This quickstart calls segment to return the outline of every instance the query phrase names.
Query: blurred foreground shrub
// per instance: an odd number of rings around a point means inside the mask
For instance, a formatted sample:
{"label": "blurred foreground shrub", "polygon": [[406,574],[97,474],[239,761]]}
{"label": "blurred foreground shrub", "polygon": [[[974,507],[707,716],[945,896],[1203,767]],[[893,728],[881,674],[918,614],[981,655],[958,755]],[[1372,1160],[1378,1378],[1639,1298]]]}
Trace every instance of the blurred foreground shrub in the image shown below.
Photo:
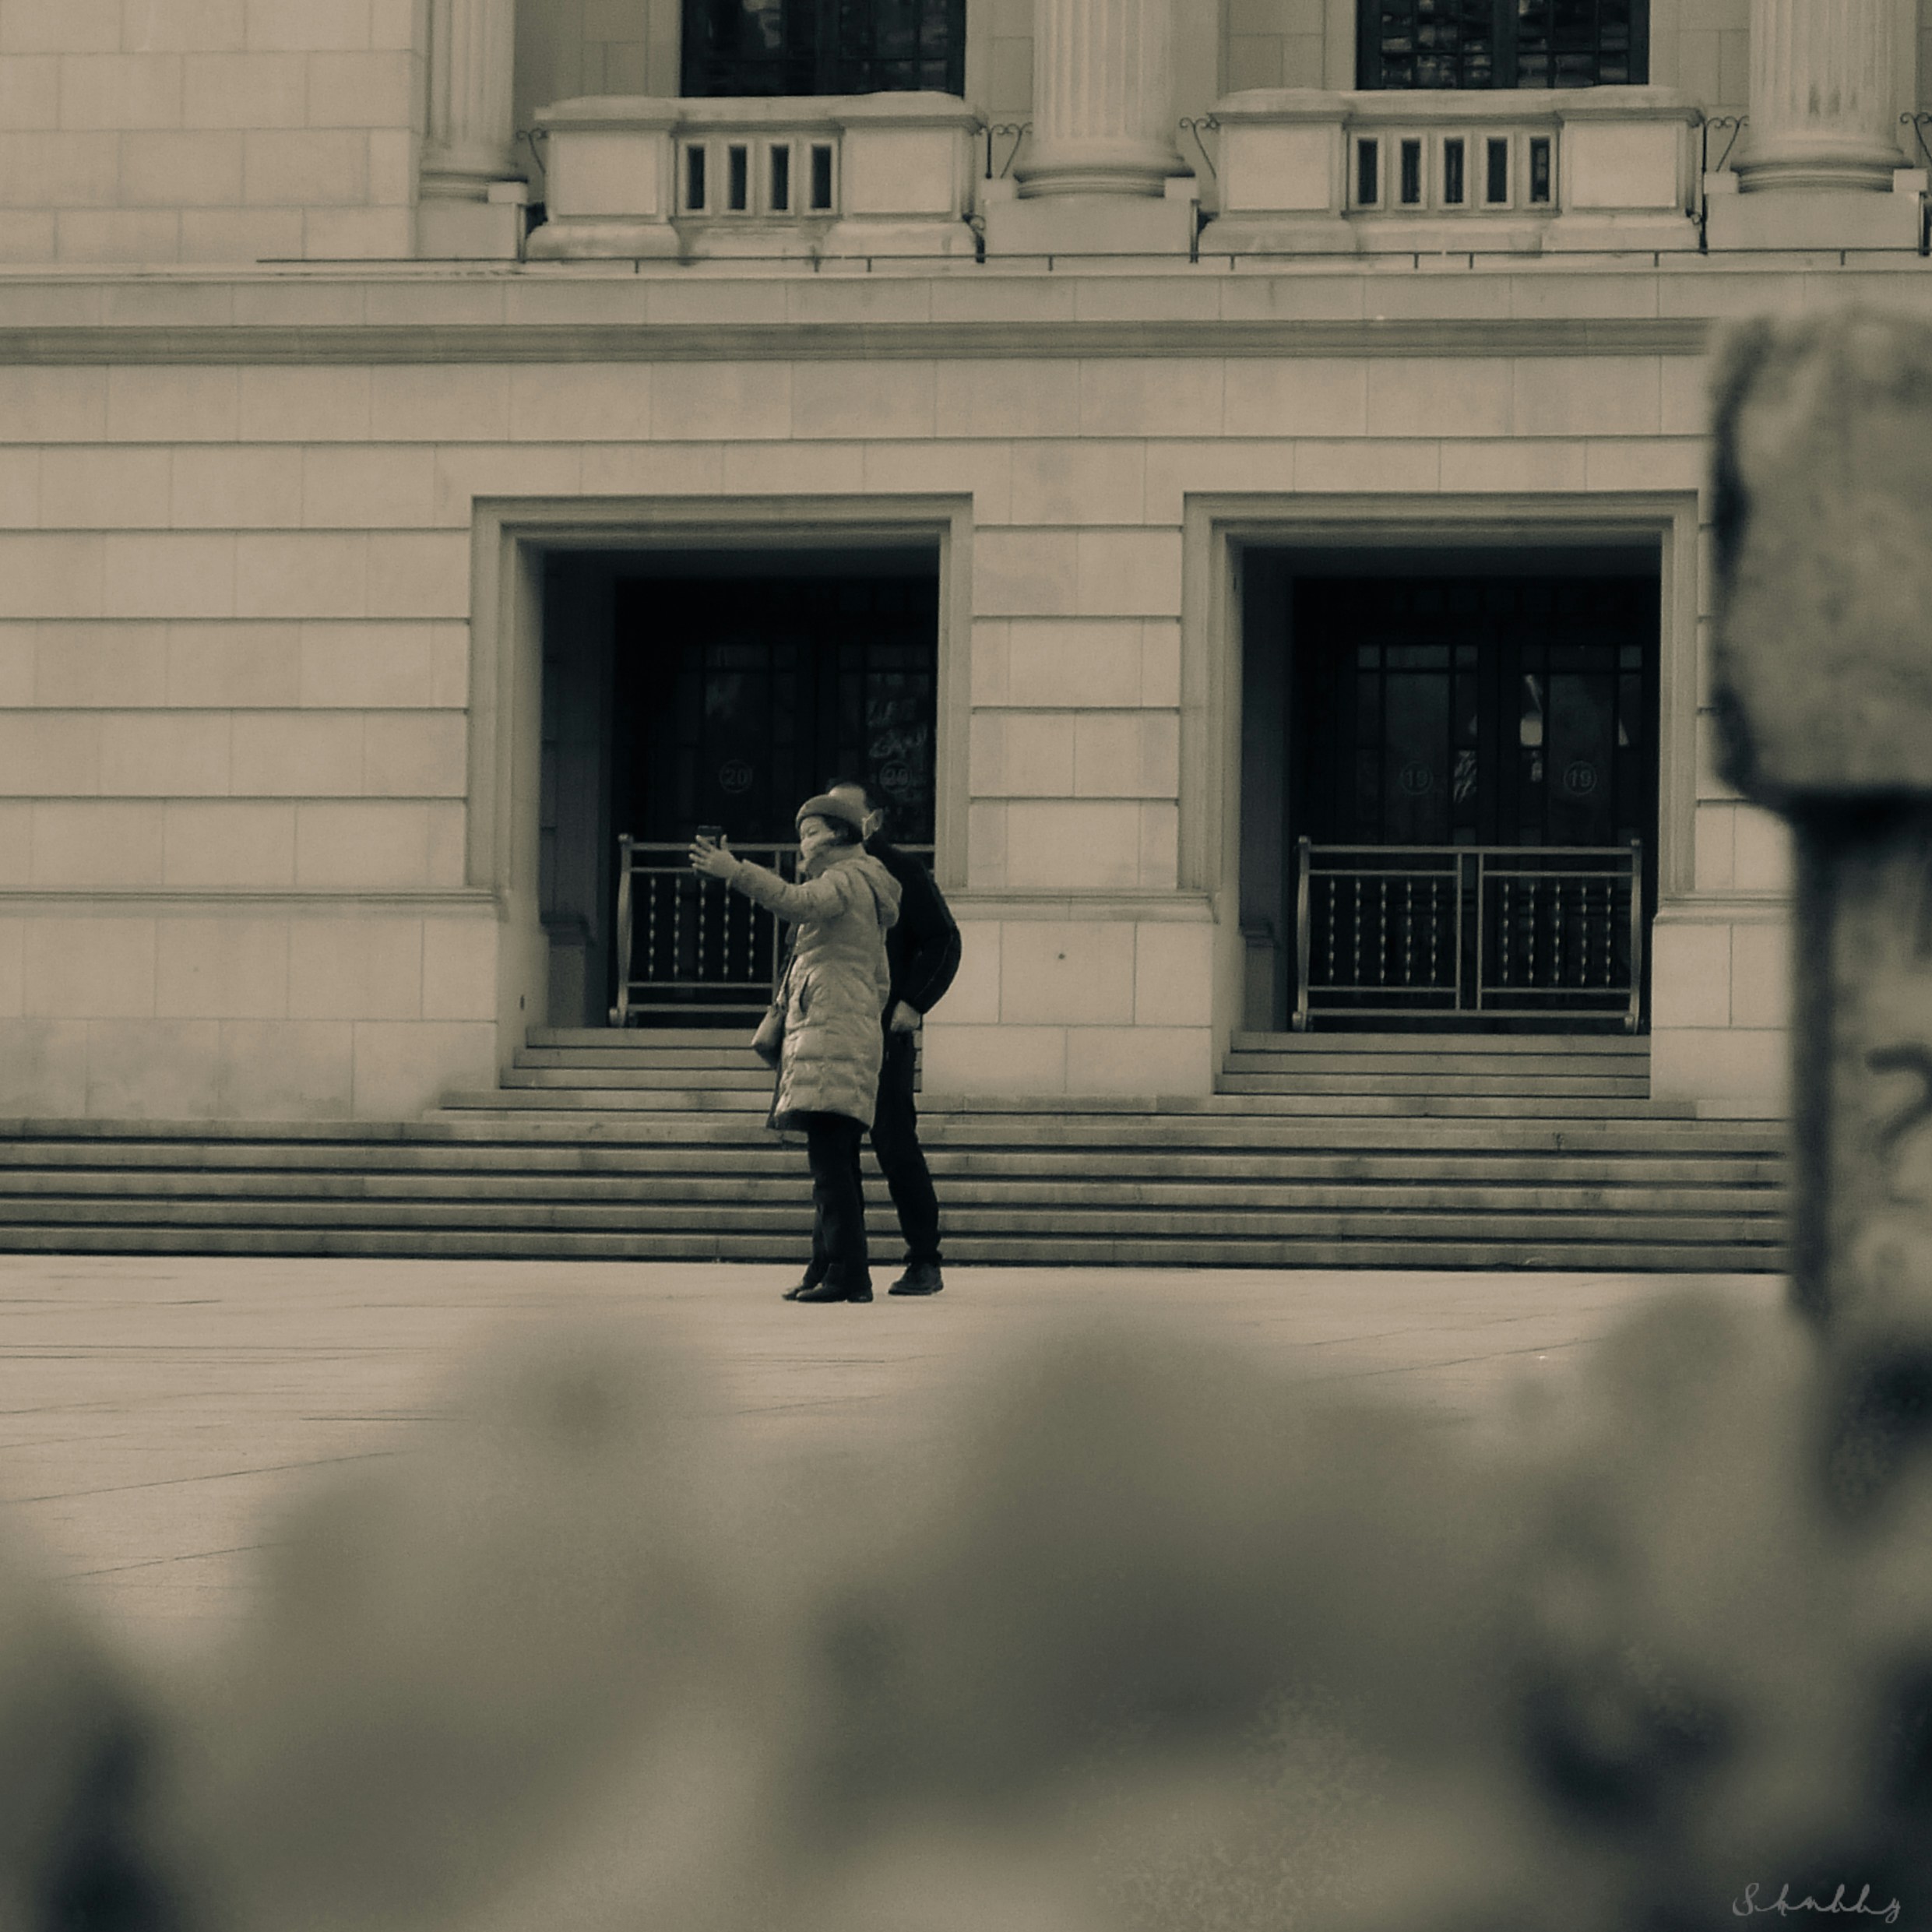
{"label": "blurred foreground shrub", "polygon": [[428,1447],[301,1512],[280,1545],[263,1610],[191,1694],[143,1698],[18,1580],[0,1589],[0,1926],[196,1932],[550,1932],[647,1926],[676,1932],[1670,1932],[1733,1924],[1785,1895],[1932,1923],[1932,1455],[1920,1453],[1932,1372],[1909,1341],[1867,1342],[1856,1361],[1825,1360],[1789,1318],[1689,1301],[1648,1314],[1599,1348],[1575,1395],[1490,1448],[1418,1416],[1321,1402],[1228,1353],[1150,1335],[1072,1336],[991,1367],[931,1455],[803,1469],[774,1508],[692,1412],[690,1365],[584,1343],[486,1374]]}

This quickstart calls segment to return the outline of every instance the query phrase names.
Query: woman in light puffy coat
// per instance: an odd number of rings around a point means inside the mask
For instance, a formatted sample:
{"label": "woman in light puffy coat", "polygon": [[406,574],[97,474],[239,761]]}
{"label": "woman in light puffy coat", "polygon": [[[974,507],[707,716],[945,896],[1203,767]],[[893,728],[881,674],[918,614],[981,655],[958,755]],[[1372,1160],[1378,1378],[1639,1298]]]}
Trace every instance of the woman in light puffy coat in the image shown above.
{"label": "woman in light puffy coat", "polygon": [[735,857],[723,843],[693,846],[693,867],[721,879],[794,925],[791,958],[780,992],[785,1029],[770,1125],[804,1131],[813,1184],[815,1221],[812,1262],[804,1280],[786,1298],[809,1303],[872,1300],[859,1154],[875,1109],[883,1050],[882,1017],[890,984],[884,934],[896,920],[901,889],[882,863],[864,851],[862,825],[848,801],[824,794],[807,800],[796,815],[800,841],[799,883]]}

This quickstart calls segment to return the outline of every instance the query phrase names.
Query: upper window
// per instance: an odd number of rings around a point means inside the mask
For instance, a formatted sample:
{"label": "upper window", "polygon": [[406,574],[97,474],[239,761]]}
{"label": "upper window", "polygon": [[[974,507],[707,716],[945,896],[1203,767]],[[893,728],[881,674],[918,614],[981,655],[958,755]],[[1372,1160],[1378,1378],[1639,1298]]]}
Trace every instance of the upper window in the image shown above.
{"label": "upper window", "polygon": [[961,94],[964,83],[965,0],[683,0],[682,93],[688,97],[859,94],[887,91],[932,90]]}
{"label": "upper window", "polygon": [[1358,0],[1358,85],[1365,89],[1457,89],[1568,88],[1648,81],[1648,0]]}

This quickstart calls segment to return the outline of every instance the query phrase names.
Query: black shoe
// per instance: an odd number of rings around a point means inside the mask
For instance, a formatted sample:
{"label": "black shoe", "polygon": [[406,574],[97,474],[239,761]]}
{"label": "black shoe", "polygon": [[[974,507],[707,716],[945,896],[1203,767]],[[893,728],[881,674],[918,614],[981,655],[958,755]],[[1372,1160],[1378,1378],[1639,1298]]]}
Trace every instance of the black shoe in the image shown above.
{"label": "black shoe", "polygon": [[809,1291],[818,1286],[823,1278],[808,1271],[801,1280],[784,1292],[782,1298],[788,1301],[798,1300]]}
{"label": "black shoe", "polygon": [[802,1283],[786,1298],[802,1303],[826,1304],[841,1302],[870,1303],[875,1299],[869,1280],[850,1287],[828,1279],[808,1287]]}
{"label": "black shoe", "polygon": [[940,1265],[935,1262],[917,1262],[910,1264],[903,1275],[887,1291],[892,1296],[928,1296],[941,1292],[944,1285]]}

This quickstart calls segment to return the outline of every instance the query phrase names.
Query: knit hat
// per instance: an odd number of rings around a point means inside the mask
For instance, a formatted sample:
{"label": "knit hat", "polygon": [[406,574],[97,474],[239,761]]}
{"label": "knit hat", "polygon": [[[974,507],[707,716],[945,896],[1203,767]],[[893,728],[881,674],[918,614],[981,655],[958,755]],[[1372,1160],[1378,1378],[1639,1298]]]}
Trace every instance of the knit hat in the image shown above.
{"label": "knit hat", "polygon": [[850,797],[829,793],[816,795],[802,803],[795,816],[795,824],[801,823],[808,817],[813,816],[836,820],[850,825],[862,836],[864,829],[863,808],[856,805]]}

